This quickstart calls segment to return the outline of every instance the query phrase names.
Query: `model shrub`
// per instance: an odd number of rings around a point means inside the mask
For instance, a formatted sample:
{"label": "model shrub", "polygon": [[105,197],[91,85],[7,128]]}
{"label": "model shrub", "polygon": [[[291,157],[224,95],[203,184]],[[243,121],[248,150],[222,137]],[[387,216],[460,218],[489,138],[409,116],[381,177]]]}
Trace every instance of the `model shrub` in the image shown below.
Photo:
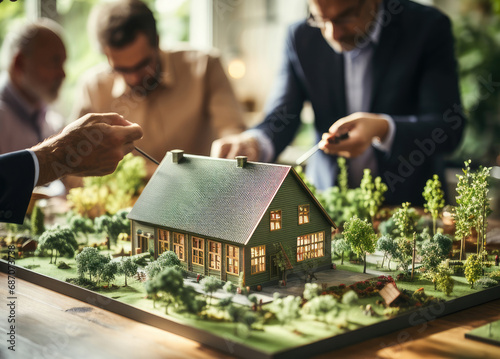
{"label": "model shrub", "polygon": [[465,277],[472,288],[474,287],[474,283],[479,279],[482,274],[482,265],[480,260],[477,254],[473,254],[469,255],[465,263]]}
{"label": "model shrub", "polygon": [[485,288],[489,288],[498,285],[498,281],[492,278],[488,277],[485,277],[481,278],[476,281],[476,285]]}

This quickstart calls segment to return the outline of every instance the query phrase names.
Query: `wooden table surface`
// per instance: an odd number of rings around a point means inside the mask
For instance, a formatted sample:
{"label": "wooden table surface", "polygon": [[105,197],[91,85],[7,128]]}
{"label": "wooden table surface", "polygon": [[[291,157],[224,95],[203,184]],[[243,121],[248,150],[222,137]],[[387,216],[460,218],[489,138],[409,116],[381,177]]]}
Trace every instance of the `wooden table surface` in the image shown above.
{"label": "wooden table surface", "polygon": [[[16,279],[16,297],[15,320],[16,352],[8,351],[8,313],[5,309],[9,297],[6,274],[0,272],[0,301],[1,307],[0,330],[2,337],[0,344],[0,358],[45,358],[49,359],[70,358],[118,358],[122,359],[135,358],[232,358],[232,356],[199,344],[193,341],[129,319],[104,310],[90,303],[77,300],[20,279]],[[500,358],[500,347],[464,338],[464,334],[470,330],[496,320],[500,320],[500,299],[452,314],[427,323],[396,332],[322,355],[317,358],[423,358]]]}

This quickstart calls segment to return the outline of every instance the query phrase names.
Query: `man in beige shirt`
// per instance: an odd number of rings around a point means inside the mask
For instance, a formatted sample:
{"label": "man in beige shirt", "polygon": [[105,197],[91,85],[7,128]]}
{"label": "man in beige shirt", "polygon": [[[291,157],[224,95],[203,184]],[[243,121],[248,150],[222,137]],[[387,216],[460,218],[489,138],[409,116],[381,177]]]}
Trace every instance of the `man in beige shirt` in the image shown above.
{"label": "man in beige shirt", "polygon": [[[158,160],[162,159],[167,151],[178,148],[192,154],[209,155],[212,141],[218,137],[241,132],[244,128],[241,109],[218,58],[214,55],[193,50],[171,51],[163,51],[159,49],[159,42],[154,16],[145,4],[137,0],[101,4],[91,17],[95,22],[91,27],[96,29],[100,47],[108,59],[109,66],[100,66],[91,70],[84,77],[82,93],[78,96],[75,114],[78,117],[90,112],[117,112],[132,122],[138,123],[144,130],[143,140],[137,141],[137,146]],[[150,167],[150,175],[155,167]]]}

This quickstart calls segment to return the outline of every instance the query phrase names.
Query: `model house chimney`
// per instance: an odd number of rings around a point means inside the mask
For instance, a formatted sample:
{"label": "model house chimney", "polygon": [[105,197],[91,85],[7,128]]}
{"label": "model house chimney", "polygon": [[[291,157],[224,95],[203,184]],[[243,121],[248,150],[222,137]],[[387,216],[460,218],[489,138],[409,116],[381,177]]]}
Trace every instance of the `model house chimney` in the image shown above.
{"label": "model house chimney", "polygon": [[184,151],[182,150],[176,149],[171,151],[172,155],[172,162],[177,164],[181,162],[183,157]]}
{"label": "model house chimney", "polygon": [[242,168],[244,168],[246,166],[247,160],[247,156],[237,156],[235,157],[237,162],[237,167]]}

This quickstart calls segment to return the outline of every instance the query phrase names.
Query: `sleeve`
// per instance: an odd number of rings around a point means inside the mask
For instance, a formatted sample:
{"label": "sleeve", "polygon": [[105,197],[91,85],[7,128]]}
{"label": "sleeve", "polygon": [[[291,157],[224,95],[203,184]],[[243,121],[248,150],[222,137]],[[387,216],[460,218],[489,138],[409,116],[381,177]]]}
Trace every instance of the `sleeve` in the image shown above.
{"label": "sleeve", "polygon": [[208,110],[210,114],[211,124],[217,137],[219,137],[242,132],[245,128],[242,109],[238,101],[231,85],[223,69],[222,65],[218,56],[209,56],[207,66],[207,82]]}
{"label": "sleeve", "polygon": [[285,45],[285,51],[283,59],[283,63],[280,70],[272,92],[266,106],[266,114],[264,120],[254,128],[263,131],[268,138],[272,141],[274,148],[274,154],[275,158],[292,142],[301,123],[300,116],[306,96],[303,88],[296,73],[296,66],[300,66],[297,54],[297,49],[294,42],[294,32],[290,29]]}
{"label": "sleeve", "polygon": [[[397,148],[399,153],[409,152],[417,146],[432,141],[428,146],[434,153],[445,153],[453,151],[458,145],[461,139],[466,120],[461,105],[458,82],[457,63],[454,50],[454,41],[451,29],[451,22],[444,14],[431,24],[427,32],[426,45],[422,53],[422,67],[420,85],[418,89],[418,111],[416,115],[417,121],[409,121],[405,118],[393,117],[396,124],[396,132],[392,148]],[[413,141],[408,141],[408,138],[413,138]]]}
{"label": "sleeve", "polygon": [[26,150],[0,155],[0,222],[16,223],[21,224],[23,223],[26,211],[28,207],[34,186],[35,168],[34,161],[30,152]]}

